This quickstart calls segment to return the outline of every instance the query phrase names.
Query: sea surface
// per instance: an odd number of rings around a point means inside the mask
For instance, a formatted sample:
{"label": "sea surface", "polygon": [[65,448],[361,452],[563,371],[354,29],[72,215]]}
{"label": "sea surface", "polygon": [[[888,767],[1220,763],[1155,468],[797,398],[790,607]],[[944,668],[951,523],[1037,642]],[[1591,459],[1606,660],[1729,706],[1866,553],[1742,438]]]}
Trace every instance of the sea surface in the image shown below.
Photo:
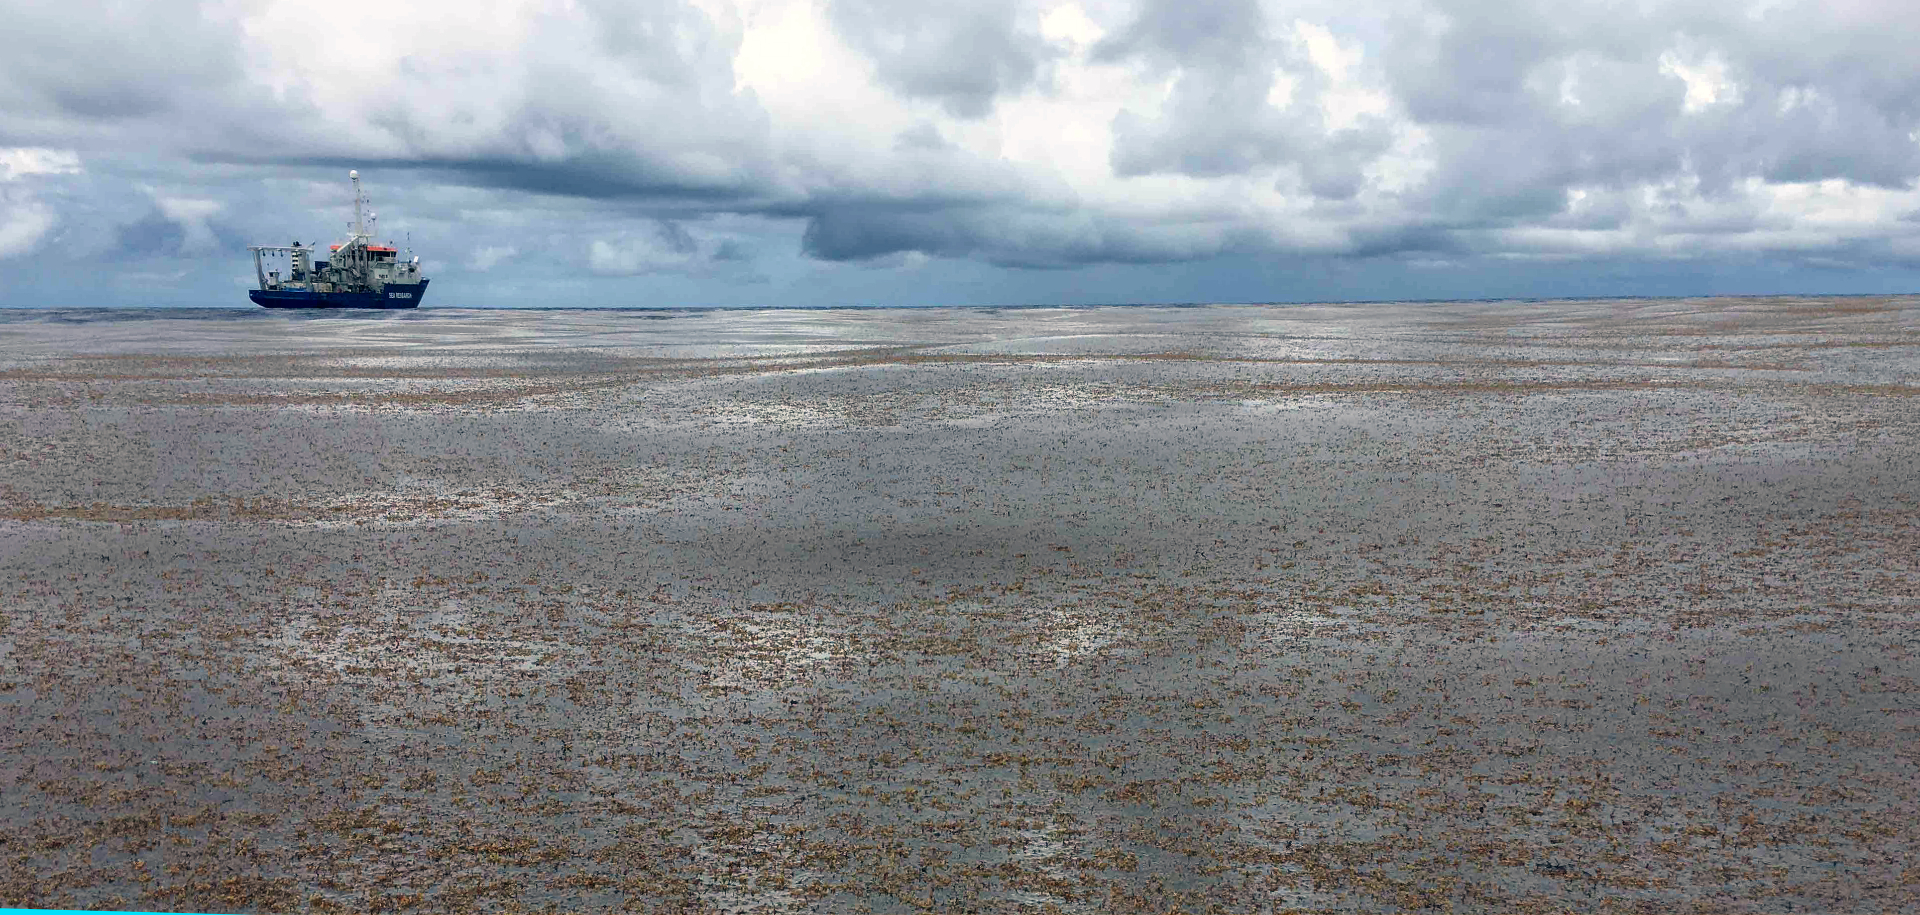
{"label": "sea surface", "polygon": [[1920,896],[1920,297],[1832,297],[1096,308],[315,313],[129,310],[0,311],[0,905],[188,910],[1230,910],[1915,911]]}

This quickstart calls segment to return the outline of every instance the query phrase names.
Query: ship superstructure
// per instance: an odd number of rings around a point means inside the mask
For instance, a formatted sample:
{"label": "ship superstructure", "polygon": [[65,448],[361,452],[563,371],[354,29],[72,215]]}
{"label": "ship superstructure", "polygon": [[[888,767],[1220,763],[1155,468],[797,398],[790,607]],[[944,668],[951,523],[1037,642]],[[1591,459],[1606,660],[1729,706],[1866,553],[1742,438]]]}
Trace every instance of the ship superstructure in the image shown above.
{"label": "ship superstructure", "polygon": [[348,172],[354,191],[354,219],[345,242],[330,245],[328,260],[315,260],[316,245],[252,246],[259,286],[248,294],[253,302],[268,308],[414,308],[420,305],[429,280],[421,275],[418,256],[402,261],[395,246],[370,244],[377,216],[368,211],[357,170]]}

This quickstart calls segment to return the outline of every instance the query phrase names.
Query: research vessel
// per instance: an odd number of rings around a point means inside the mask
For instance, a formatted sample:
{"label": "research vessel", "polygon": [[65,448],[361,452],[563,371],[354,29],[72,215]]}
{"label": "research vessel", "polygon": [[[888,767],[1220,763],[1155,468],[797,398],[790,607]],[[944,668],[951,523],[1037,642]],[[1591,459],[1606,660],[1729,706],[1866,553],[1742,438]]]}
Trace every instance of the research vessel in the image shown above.
{"label": "research vessel", "polygon": [[252,301],[267,308],[364,308],[387,309],[415,308],[420,305],[429,282],[421,273],[417,255],[402,262],[395,246],[370,244],[377,215],[368,211],[357,170],[349,170],[354,193],[354,219],[345,242],[331,245],[327,260],[314,260],[318,245],[248,246],[254,257],[259,287],[248,292]]}

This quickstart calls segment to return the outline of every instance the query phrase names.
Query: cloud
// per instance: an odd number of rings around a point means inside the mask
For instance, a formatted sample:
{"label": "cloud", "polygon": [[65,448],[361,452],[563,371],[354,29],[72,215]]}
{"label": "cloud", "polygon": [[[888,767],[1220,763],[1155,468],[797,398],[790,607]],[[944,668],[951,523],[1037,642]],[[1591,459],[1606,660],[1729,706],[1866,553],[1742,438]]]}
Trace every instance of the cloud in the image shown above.
{"label": "cloud", "polygon": [[221,246],[210,220],[224,209],[224,205],[216,200],[157,195],[155,201],[159,213],[166,219],[181,229],[180,251],[184,254],[193,254],[216,250]]}
{"label": "cloud", "polygon": [[[183,113],[181,103],[192,98],[208,102],[224,89],[240,87],[242,43],[236,42],[232,24],[210,10],[176,0],[115,4],[7,3],[3,10],[8,32],[6,61],[0,65],[0,109],[8,112],[7,126],[0,128],[0,142],[18,141],[20,136],[47,133],[102,135],[94,128],[107,124]],[[231,106],[219,103],[199,116],[216,119]]]}
{"label": "cloud", "polygon": [[934,100],[955,117],[977,118],[986,114],[999,96],[1020,93],[1034,86],[1055,50],[1040,36],[1038,15],[1010,0],[983,0],[962,4],[928,4],[898,0],[829,0],[830,17],[842,38],[869,58],[878,81],[906,96]]}
{"label": "cloud", "polygon": [[1920,62],[1907,46],[1907,10],[1867,1],[1571,5],[1543,0],[1296,0],[967,0],[934,8],[892,0],[483,0],[479,6],[432,0],[392,8],[378,30],[315,30],[309,7],[286,0],[230,4],[161,0],[104,10],[0,0],[19,53],[0,58],[0,253],[33,250],[59,222],[65,251],[220,256],[238,232],[306,235],[318,209],[339,220],[334,171],[359,166],[394,195],[389,222],[471,253],[456,270],[569,270],[588,277],[697,278],[716,287],[798,258],[822,268],[911,256],[1012,271],[1261,258],[1287,263],[1440,262],[1454,275],[1540,257],[1592,262],[1764,258],[1877,267],[1910,264],[1920,236]]}
{"label": "cloud", "polygon": [[8,258],[31,251],[52,228],[55,222],[53,211],[44,204],[18,193],[11,188],[0,187],[0,258]]}
{"label": "cloud", "polygon": [[57,217],[53,207],[40,199],[32,186],[34,177],[75,174],[82,171],[78,155],[74,151],[32,147],[0,148],[0,260],[33,251],[55,226]]}
{"label": "cloud", "polygon": [[156,209],[140,219],[123,225],[116,232],[117,247],[125,253],[138,256],[176,256],[180,254],[186,241],[186,232],[179,223],[168,218]]}
{"label": "cloud", "polygon": [[1738,99],[1740,86],[1729,77],[1726,63],[1713,53],[1690,62],[1684,62],[1676,50],[1668,50],[1659,57],[1661,72],[1678,78],[1687,86],[1681,110],[1688,114],[1698,113],[1715,105],[1734,104]]}
{"label": "cloud", "polygon": [[500,263],[514,258],[520,251],[513,245],[495,246],[490,245],[476,249],[469,260],[469,267],[478,272],[487,272]]}
{"label": "cloud", "polygon": [[121,226],[116,232],[117,248],[126,253],[145,256],[192,257],[236,250],[240,244],[214,222],[226,207],[218,200],[173,195],[149,188],[147,192],[152,200],[152,207],[141,219]]}
{"label": "cloud", "polygon": [[593,273],[605,276],[627,276],[663,272],[677,272],[697,268],[704,262],[700,245],[686,228],[674,222],[656,221],[642,231],[622,234],[614,239],[594,239],[588,248],[588,265]]}
{"label": "cloud", "polygon": [[69,174],[81,171],[80,160],[75,151],[28,147],[0,148],[0,181],[13,181],[27,176]]}

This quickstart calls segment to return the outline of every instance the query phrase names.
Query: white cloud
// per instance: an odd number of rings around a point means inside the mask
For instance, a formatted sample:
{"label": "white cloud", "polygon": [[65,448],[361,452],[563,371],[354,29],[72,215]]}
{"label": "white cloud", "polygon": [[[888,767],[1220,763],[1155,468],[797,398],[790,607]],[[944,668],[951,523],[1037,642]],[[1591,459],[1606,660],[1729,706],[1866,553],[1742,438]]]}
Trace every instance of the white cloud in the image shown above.
{"label": "white cloud", "polygon": [[1686,85],[1682,109],[1688,113],[1695,113],[1716,105],[1730,105],[1738,101],[1741,87],[1730,77],[1727,64],[1718,54],[1710,53],[1686,60],[1676,50],[1667,50],[1660,55],[1659,62],[1662,73],[1679,79]]}
{"label": "white cloud", "polygon": [[482,272],[488,271],[498,264],[516,256],[519,252],[515,246],[487,246],[476,249],[468,261],[468,266],[475,271]]}
{"label": "white cloud", "polygon": [[624,233],[612,239],[595,239],[588,245],[588,266],[593,273],[605,276],[620,276],[695,271],[707,265],[711,257],[699,240],[683,227],[675,223],[657,222],[642,231]]}
{"label": "white cloud", "polygon": [[76,173],[81,171],[80,159],[75,151],[33,147],[0,148],[0,181],[11,181],[31,175],[52,175]]}
{"label": "white cloud", "polygon": [[163,217],[177,225],[183,233],[179,248],[180,254],[191,255],[210,253],[219,250],[220,244],[210,224],[211,218],[224,210],[224,204],[216,200],[160,194],[155,193],[154,203]]}
{"label": "white cloud", "polygon": [[1040,34],[1049,41],[1076,49],[1089,48],[1106,36],[1107,31],[1091,18],[1083,7],[1076,3],[1065,3],[1047,10],[1040,18]]}
{"label": "white cloud", "polygon": [[686,255],[667,255],[645,241],[628,238],[610,240],[598,239],[592,241],[588,249],[590,269],[596,274],[614,276],[626,276],[659,272],[663,270],[683,267],[690,262]]}
{"label": "white cloud", "polygon": [[32,251],[55,225],[55,215],[50,207],[10,188],[0,188],[0,258],[12,257]]}
{"label": "white cloud", "polygon": [[24,185],[29,177],[73,174],[81,171],[80,159],[75,151],[35,147],[0,148],[0,190],[0,258],[14,257],[34,250],[58,222],[55,210]]}
{"label": "white cloud", "polygon": [[1386,115],[1391,107],[1391,99],[1381,86],[1371,85],[1361,78],[1361,64],[1365,55],[1358,46],[1345,46],[1324,26],[1296,19],[1293,35],[1306,47],[1310,61],[1326,76],[1328,83],[1320,98],[1328,131],[1349,129],[1365,117]]}

